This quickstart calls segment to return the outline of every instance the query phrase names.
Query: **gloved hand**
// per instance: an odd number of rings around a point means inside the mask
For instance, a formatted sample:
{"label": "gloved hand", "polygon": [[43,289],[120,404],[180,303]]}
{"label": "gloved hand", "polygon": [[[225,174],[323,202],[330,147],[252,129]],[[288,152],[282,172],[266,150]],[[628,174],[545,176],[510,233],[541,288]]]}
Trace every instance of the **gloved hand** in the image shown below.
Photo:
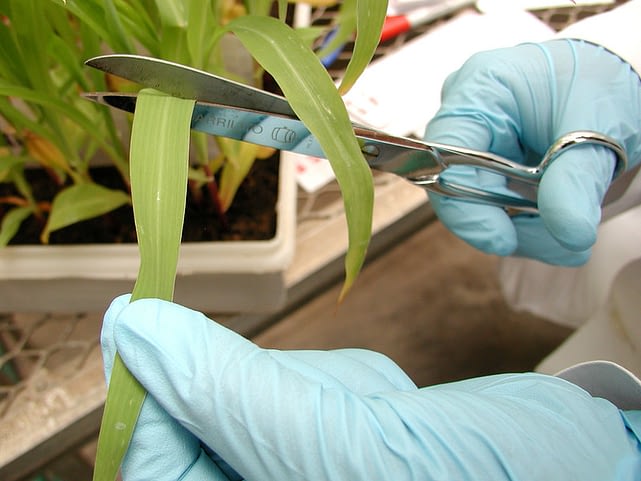
{"label": "gloved hand", "polygon": [[[625,148],[631,167],[641,160],[641,83],[637,74],[620,58],[598,46],[580,41],[558,39],[539,44],[528,44],[476,54],[447,79],[443,87],[441,108],[426,128],[426,140],[492,152],[520,163],[538,163],[552,143],[566,133],[576,130],[593,130],[614,138]],[[604,147],[582,145],[568,150],[556,159],[542,178],[538,198],[540,216],[521,215],[511,219],[502,208],[479,205],[430,194],[431,201],[439,218],[455,234],[477,248],[490,254],[523,256],[558,265],[581,265],[587,261],[596,236],[601,213],[600,205],[610,183],[615,163],[613,152]],[[456,167],[448,174],[473,185],[500,185],[499,178],[472,168]]]}
{"label": "gloved hand", "polygon": [[109,375],[116,348],[132,373],[149,390],[123,468],[123,480],[218,480],[243,478],[249,480],[476,480],[535,480],[572,479],[589,480],[630,479],[641,468],[635,439],[628,436],[618,409],[605,400],[593,398],[572,383],[554,377],[537,374],[499,375],[420,389],[392,361],[382,355],[364,350],[282,352],[262,349],[199,313],[168,302],[150,299],[129,303],[129,295],[115,299],[105,316],[102,337],[105,366]]}

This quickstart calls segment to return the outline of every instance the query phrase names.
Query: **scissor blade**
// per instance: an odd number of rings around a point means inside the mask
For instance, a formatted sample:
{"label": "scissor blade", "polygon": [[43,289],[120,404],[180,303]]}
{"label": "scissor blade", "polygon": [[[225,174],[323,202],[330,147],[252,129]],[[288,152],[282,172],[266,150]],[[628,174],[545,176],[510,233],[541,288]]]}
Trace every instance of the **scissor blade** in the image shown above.
{"label": "scissor blade", "polygon": [[137,83],[145,87],[154,88],[173,96],[246,109],[259,110],[270,113],[296,116],[287,100],[283,97],[199,70],[179,64],[146,56],[119,54],[113,54],[93,58],[86,61],[87,65]]}
{"label": "scissor blade", "polygon": [[[317,140],[296,116],[279,115],[198,101],[195,106],[191,124],[192,129],[210,134],[316,157],[325,157],[322,149]],[[423,143],[395,137],[373,130],[355,126],[354,129],[366,161],[374,169],[392,173],[406,177],[433,175],[438,174],[443,169],[437,160],[439,155],[430,147]],[[136,94],[99,92],[82,94],[85,98],[129,112],[134,112],[137,98]]]}

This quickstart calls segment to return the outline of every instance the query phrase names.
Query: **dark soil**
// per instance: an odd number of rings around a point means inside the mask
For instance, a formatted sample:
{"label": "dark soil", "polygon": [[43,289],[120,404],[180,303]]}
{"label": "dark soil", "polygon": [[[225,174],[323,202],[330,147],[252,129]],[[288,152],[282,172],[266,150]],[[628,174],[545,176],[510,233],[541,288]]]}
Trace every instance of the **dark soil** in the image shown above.
{"label": "dark soil", "polygon": [[[275,208],[278,188],[278,155],[269,159],[256,160],[249,174],[239,189],[232,205],[222,218],[218,214],[215,205],[206,189],[188,192],[187,204],[183,234],[183,242],[231,240],[264,240],[272,238],[275,234],[276,220]],[[129,243],[137,241],[132,208],[128,206],[120,208],[100,217],[75,224],[51,233],[50,244]],[[56,186],[45,172],[35,169],[28,172],[29,180],[39,201],[51,201],[57,190]],[[32,217],[23,222],[20,232],[12,239],[11,244],[40,244],[39,237],[46,220]],[[98,183],[111,188],[126,189],[120,175],[112,168],[104,167],[91,170],[92,178]],[[13,194],[10,184],[0,184],[0,196]],[[4,206],[0,206],[0,216],[4,215]]]}

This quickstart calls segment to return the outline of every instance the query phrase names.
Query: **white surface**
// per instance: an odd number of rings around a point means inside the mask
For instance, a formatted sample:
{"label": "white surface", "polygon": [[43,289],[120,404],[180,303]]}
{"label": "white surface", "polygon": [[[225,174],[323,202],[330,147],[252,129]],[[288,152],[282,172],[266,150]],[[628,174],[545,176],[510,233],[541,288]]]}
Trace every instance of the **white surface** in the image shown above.
{"label": "white surface", "polygon": [[331,166],[327,159],[289,152],[283,152],[284,157],[294,163],[298,185],[308,193],[312,193],[316,192],[334,179],[335,175]]}
{"label": "white surface", "polygon": [[615,363],[608,361],[597,360],[581,363],[557,373],[557,376],[578,385],[595,397],[601,397],[607,399],[620,409],[637,410],[641,409],[641,381],[630,371]]}
{"label": "white surface", "polygon": [[533,10],[570,7],[596,5],[602,5],[615,4],[614,0],[576,0],[573,2],[570,0],[478,0],[476,3],[480,11],[486,12],[516,8],[526,10]]}
{"label": "white surface", "polygon": [[442,3],[448,0],[389,0],[388,5],[388,15],[399,15],[405,13],[410,10],[423,7],[427,5]]}

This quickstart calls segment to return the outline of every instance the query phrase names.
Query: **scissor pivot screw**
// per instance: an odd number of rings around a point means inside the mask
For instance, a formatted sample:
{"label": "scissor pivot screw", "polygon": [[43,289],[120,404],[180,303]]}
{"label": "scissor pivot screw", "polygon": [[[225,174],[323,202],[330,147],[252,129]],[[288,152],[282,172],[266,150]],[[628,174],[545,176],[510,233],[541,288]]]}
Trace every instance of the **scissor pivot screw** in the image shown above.
{"label": "scissor pivot screw", "polygon": [[379,147],[377,145],[371,144],[366,144],[362,146],[361,150],[363,154],[369,157],[373,157],[375,158],[379,157],[381,152]]}

